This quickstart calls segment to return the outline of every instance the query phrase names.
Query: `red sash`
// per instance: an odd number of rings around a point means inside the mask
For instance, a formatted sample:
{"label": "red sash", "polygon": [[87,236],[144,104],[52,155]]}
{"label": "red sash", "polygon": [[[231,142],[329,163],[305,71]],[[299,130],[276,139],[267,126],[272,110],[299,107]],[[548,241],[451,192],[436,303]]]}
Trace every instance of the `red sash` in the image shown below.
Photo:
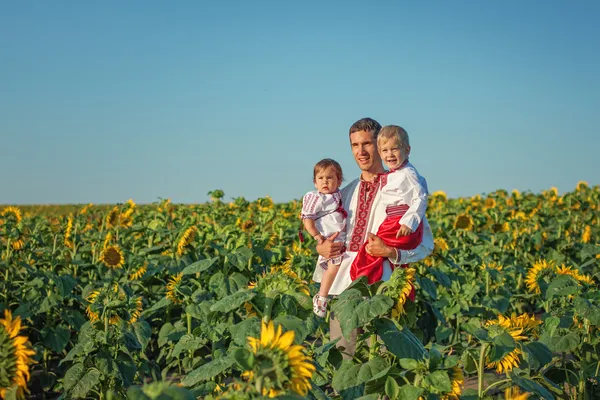
{"label": "red sash", "polygon": [[[386,245],[394,247],[398,249],[407,250],[415,249],[421,243],[423,234],[423,222],[420,223],[415,232],[408,235],[395,238],[400,227],[399,221],[408,209],[408,205],[401,205],[399,206],[391,206],[386,209],[387,217],[378,229],[377,234],[383,241]],[[369,255],[366,251],[366,242],[361,245],[358,253],[351,266],[350,271],[350,276],[353,281],[362,276],[368,276],[368,284],[372,284],[382,279],[384,257],[376,257]],[[414,287],[410,296],[411,300],[414,300]],[[402,267],[406,268],[408,264],[403,264]]]}

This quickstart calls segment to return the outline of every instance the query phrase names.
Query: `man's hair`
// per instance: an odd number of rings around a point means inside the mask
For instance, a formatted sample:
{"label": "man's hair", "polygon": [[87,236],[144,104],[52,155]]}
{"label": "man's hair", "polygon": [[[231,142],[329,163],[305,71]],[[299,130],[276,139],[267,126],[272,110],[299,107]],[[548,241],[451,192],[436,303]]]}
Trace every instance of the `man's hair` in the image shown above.
{"label": "man's hair", "polygon": [[335,169],[337,177],[340,183],[343,181],[343,174],[342,169],[339,163],[334,160],[329,158],[325,158],[317,163],[314,167],[313,176],[313,181],[316,181],[316,177],[319,172],[329,167],[333,167]]}
{"label": "man's hair", "polygon": [[373,140],[376,141],[379,133],[381,129],[381,125],[375,120],[371,118],[362,118],[354,123],[350,128],[349,135],[356,132],[363,131],[372,132]]}
{"label": "man's hair", "polygon": [[388,140],[393,139],[397,140],[400,145],[400,147],[405,148],[410,146],[408,134],[405,129],[399,126],[395,125],[389,125],[382,128],[379,134],[378,138],[378,142],[381,142],[383,140]]}

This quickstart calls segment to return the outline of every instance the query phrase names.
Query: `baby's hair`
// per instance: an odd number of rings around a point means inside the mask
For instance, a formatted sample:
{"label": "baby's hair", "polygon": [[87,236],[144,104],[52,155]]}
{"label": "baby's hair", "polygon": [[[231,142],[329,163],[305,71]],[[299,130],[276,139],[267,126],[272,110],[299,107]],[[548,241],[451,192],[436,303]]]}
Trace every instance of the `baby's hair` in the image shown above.
{"label": "baby's hair", "polygon": [[333,167],[335,169],[338,180],[341,182],[343,181],[343,176],[342,169],[339,163],[334,160],[329,158],[325,158],[318,162],[314,167],[313,178],[314,182],[318,173],[323,170],[329,167]]}
{"label": "baby's hair", "polygon": [[378,145],[384,140],[388,140],[393,139],[397,140],[402,148],[406,148],[406,147],[410,146],[408,134],[405,129],[399,126],[395,125],[389,125],[382,128],[378,136]]}

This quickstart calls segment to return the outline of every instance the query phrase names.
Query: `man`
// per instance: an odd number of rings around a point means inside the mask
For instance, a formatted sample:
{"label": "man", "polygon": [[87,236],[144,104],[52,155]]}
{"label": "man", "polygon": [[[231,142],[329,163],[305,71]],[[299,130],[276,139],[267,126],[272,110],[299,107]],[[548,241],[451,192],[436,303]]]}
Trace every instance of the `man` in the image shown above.
{"label": "man", "polygon": [[[385,215],[385,210],[377,208],[379,198],[380,178],[385,171],[377,147],[377,139],[381,126],[378,122],[370,118],[363,118],[352,125],[349,131],[350,143],[354,158],[362,172],[360,176],[341,190],[344,207],[348,213],[345,248],[348,257],[343,259],[336,277],[328,295],[339,295],[351,284],[350,267],[363,243],[367,242],[366,251],[372,256],[388,258],[383,265],[384,270],[382,280],[388,280],[393,272],[390,262],[397,265],[415,262],[424,258],[432,252],[434,244],[430,226],[425,219],[423,227],[423,238],[421,243],[415,250],[400,250],[386,245],[383,240],[375,235]],[[344,358],[350,358],[355,351],[357,331],[353,332],[349,338],[342,337],[340,323],[332,312],[330,323],[330,340],[341,338],[336,346],[345,348]],[[316,247],[318,253],[325,258],[338,257],[342,252],[344,244],[334,242],[336,233]]]}

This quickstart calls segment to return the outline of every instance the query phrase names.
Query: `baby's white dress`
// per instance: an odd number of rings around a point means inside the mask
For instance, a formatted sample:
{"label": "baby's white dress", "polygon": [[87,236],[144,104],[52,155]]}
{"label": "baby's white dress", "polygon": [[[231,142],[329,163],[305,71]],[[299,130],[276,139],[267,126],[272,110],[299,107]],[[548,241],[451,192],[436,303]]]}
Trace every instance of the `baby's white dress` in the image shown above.
{"label": "baby's white dress", "polygon": [[[332,194],[324,194],[317,191],[310,191],[304,195],[301,217],[303,219],[307,218],[315,221],[315,226],[319,233],[326,238],[335,233],[340,232],[334,241],[344,243],[346,234],[346,212],[342,206],[342,201],[341,192],[338,190]],[[340,264],[344,255],[339,256],[332,259],[327,259],[319,255],[313,278],[314,282],[320,282],[324,271],[327,269],[328,262],[331,261],[335,264]]]}

